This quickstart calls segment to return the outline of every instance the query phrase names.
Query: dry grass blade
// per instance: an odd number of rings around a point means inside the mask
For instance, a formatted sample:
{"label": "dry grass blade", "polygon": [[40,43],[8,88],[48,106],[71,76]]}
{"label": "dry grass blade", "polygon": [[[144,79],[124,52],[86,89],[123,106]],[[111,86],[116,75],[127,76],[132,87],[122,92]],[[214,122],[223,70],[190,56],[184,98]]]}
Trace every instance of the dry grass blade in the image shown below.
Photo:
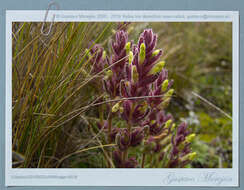
{"label": "dry grass blade", "polygon": [[215,105],[203,97],[194,92],[191,92],[192,94],[201,100],[215,109],[223,114],[227,117],[232,120],[232,119],[231,115],[227,113],[220,108]]}
{"label": "dry grass blade", "polygon": [[65,99],[65,101],[56,109],[58,110],[66,103],[67,103],[68,100],[83,87],[91,81],[97,77],[101,74],[108,70],[109,69],[123,60],[129,57],[127,56],[126,56],[121,59],[112,64],[98,73],[94,75],[90,78],[85,81],[78,87],[77,88],[72,94]]}
{"label": "dry grass blade", "polygon": [[79,150],[68,155],[59,160],[59,161],[56,167],[58,168],[62,163],[64,160],[74,155],[79,154],[83,152],[96,149],[100,148],[109,147],[116,146],[116,144],[105,144],[107,145],[102,145],[91,147],[85,149]]}

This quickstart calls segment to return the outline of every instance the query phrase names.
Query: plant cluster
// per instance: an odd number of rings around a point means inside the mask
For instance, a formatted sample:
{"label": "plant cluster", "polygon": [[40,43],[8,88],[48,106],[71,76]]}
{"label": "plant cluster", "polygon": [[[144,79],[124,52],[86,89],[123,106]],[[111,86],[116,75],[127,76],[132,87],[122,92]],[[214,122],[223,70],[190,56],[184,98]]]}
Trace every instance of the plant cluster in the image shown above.
{"label": "plant cluster", "polygon": [[[128,33],[123,29],[116,32],[115,39],[112,43],[112,54],[108,56],[100,44],[96,44],[90,51],[92,66],[92,74],[98,74],[102,73],[102,84],[101,91],[106,92],[107,97],[106,111],[102,110],[100,122],[97,123],[98,127],[103,131],[108,143],[114,143],[117,145],[110,150],[110,159],[112,159],[115,166],[119,168],[154,167],[184,167],[192,161],[197,154],[191,150],[191,143],[196,134],[191,134],[185,122],[177,124],[172,115],[165,111],[174,93],[172,88],[173,80],[168,80],[168,71],[164,68],[165,62],[160,59],[162,53],[162,49],[156,49],[157,39],[157,35],[153,33],[152,29],[147,29],[141,34],[137,43],[128,40]],[[125,122],[123,125],[118,125],[114,120],[115,117]],[[108,115],[106,119],[103,119],[105,112]],[[107,167],[112,167],[110,163]]]}

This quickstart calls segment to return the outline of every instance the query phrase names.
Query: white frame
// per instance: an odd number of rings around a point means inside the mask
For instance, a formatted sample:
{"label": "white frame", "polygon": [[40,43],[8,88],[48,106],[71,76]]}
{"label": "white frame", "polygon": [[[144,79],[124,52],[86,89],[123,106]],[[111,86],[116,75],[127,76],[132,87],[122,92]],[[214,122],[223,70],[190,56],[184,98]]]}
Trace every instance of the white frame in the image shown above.
{"label": "white frame", "polygon": [[49,10],[47,21],[52,21],[53,14],[56,14],[55,22],[96,22],[101,22],[127,21],[140,22],[228,22],[232,22],[232,35],[233,65],[232,78],[233,108],[232,113],[234,113],[233,118],[233,167],[224,169],[160,169],[75,169],[35,169],[25,168],[27,169],[12,168],[12,99],[12,22],[43,22],[46,11],[26,11],[6,10],[6,98],[5,111],[6,147],[5,185],[8,186],[235,186],[239,186],[239,12],[235,11],[53,11]]}

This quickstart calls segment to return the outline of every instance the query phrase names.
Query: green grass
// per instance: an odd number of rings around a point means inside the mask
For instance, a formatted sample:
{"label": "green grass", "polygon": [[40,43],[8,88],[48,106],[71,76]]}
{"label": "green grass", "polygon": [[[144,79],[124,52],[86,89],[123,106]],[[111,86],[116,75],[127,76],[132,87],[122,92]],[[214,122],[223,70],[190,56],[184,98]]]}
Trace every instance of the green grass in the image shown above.
{"label": "green grass", "polygon": [[[52,167],[58,157],[63,156],[76,150],[77,146],[82,143],[80,137],[73,136],[74,128],[80,121],[79,117],[72,118],[80,112],[74,111],[80,107],[84,106],[97,96],[94,89],[85,82],[89,77],[89,69],[92,69],[87,64],[85,49],[95,43],[100,42],[104,42],[110,35],[111,28],[113,24],[109,23],[100,24],[96,23],[55,23],[52,29],[52,33],[47,37],[42,36],[40,32],[42,23],[14,23],[13,26],[13,150],[24,155],[25,158],[22,167]],[[92,134],[88,134],[84,139],[88,139]],[[81,131],[83,127],[81,124]]]}

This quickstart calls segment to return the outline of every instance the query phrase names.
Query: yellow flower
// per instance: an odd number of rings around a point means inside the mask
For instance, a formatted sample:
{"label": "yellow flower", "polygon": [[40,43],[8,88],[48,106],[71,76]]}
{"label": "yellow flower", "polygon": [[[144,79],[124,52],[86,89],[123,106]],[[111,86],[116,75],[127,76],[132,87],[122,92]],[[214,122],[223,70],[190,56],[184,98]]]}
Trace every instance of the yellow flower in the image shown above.
{"label": "yellow flower", "polygon": [[145,51],[146,48],[144,43],[143,42],[140,46],[139,59],[139,64],[142,64],[144,62],[146,54],[146,49]]}

